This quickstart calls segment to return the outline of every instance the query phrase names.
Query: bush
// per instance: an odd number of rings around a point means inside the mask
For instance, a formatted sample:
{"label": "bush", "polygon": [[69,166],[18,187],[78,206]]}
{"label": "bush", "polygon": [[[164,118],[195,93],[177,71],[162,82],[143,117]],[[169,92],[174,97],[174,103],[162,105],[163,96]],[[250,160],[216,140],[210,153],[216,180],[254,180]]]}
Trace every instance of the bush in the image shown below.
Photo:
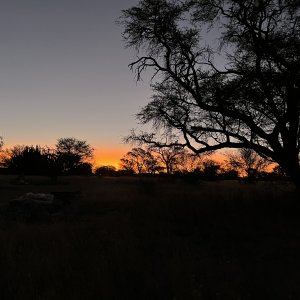
{"label": "bush", "polygon": [[97,168],[94,173],[96,174],[94,175],[101,176],[116,176],[118,173],[115,167],[110,165],[106,166],[102,166]]}

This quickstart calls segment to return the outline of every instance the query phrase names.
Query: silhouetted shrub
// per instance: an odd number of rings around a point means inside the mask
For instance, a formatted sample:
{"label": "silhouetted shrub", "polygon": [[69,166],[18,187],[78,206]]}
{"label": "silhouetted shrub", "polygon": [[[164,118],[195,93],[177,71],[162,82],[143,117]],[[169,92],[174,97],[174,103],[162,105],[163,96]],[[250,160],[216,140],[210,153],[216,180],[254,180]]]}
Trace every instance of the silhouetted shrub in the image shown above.
{"label": "silhouetted shrub", "polygon": [[53,172],[54,164],[54,159],[50,152],[49,148],[43,148],[39,146],[23,146],[17,145],[12,148],[7,150],[5,154],[5,158],[3,160],[8,173],[14,173],[28,175],[49,175]]}
{"label": "silhouetted shrub", "polygon": [[101,166],[96,169],[94,173],[96,174],[94,175],[101,176],[114,176],[118,175],[118,173],[115,167],[110,165],[106,166]]}

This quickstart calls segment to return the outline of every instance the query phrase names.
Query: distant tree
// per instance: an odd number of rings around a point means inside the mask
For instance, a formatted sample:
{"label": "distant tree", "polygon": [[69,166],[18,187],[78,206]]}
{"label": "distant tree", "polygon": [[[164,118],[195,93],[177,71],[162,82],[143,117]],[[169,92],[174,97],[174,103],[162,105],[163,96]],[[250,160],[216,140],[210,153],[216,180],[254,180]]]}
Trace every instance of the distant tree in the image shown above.
{"label": "distant tree", "polygon": [[109,165],[105,166],[101,166],[97,168],[96,169],[94,173],[96,174],[94,175],[101,176],[115,176],[117,173],[116,167]]}
{"label": "distant tree", "polygon": [[272,171],[265,174],[265,178],[267,179],[274,180],[286,180],[288,178],[286,173],[279,165],[275,165],[272,170]]}
{"label": "distant tree", "polygon": [[78,174],[79,171],[84,169],[86,171],[88,167],[85,163],[88,159],[92,158],[94,149],[85,141],[80,140],[73,138],[62,138],[58,139],[56,146],[55,155],[56,153],[56,159],[62,173],[65,174]]}
{"label": "distant tree", "polygon": [[271,162],[264,158],[259,156],[256,152],[251,149],[244,148],[237,150],[237,153],[232,153],[228,154],[228,162],[229,166],[240,173],[245,173],[248,178],[254,178],[258,177],[260,173],[264,172]]}
{"label": "distant tree", "polygon": [[239,179],[239,172],[237,170],[231,169],[222,169],[220,173],[220,177],[223,179],[227,179],[234,180]]}
{"label": "distant tree", "polygon": [[1,168],[5,167],[4,158],[2,151],[3,144],[3,140],[1,136],[0,137],[0,168]]}
{"label": "distant tree", "polygon": [[91,163],[87,162],[83,162],[79,164],[71,171],[69,172],[73,175],[92,175],[93,173],[92,167],[93,169],[93,167]]}
{"label": "distant tree", "polygon": [[159,147],[152,146],[148,147],[148,149],[156,159],[157,163],[165,170],[167,174],[172,174],[175,172],[180,170],[185,160],[185,157],[187,154],[181,146],[165,147]]}
{"label": "distant tree", "polygon": [[[124,138],[124,142],[129,144],[143,146],[156,159],[156,163],[160,166],[160,171],[164,171],[168,174],[171,174],[175,172],[183,171],[187,166],[188,161],[191,162],[196,160],[195,155],[191,155],[184,147],[175,143],[172,146],[171,144],[167,147],[162,146],[158,144],[153,143],[149,143],[145,140],[145,136],[141,135],[135,135],[133,131],[130,135]],[[172,134],[168,132],[164,132],[163,135],[165,141],[170,141],[176,138]]]}
{"label": "distant tree", "polygon": [[120,160],[120,170],[122,174],[131,175],[136,174],[136,168],[135,161],[127,152]]}
{"label": "distant tree", "polygon": [[208,159],[204,161],[203,160],[202,172],[202,176],[207,179],[213,179],[217,178],[217,177],[221,171],[222,170],[221,165],[212,159]]}
{"label": "distant tree", "polygon": [[286,174],[282,168],[278,165],[274,166],[274,167],[272,171],[273,173],[281,177],[285,177],[286,175]]}
{"label": "distant tree", "polygon": [[149,173],[153,174],[159,171],[161,168],[158,163],[157,159],[153,156],[151,152],[142,148],[133,148],[131,151],[127,152],[125,156],[122,158],[120,163],[121,169],[139,174],[145,173]]}
{"label": "distant tree", "polygon": [[[261,156],[277,162],[293,180],[300,190],[300,167],[299,163],[300,131],[300,2],[296,0],[246,0],[242,1],[232,0],[140,0],[137,5],[123,11],[120,23],[124,28],[123,36],[126,46],[137,50],[137,59],[130,65],[139,80],[144,72],[151,70],[157,82],[152,85],[154,93],[152,100],[138,113],[138,120],[143,124],[153,124],[155,132],[141,133],[145,141],[156,145],[169,146],[157,133],[157,128],[166,128],[178,135],[177,145],[185,146],[198,153],[226,148],[250,148]],[[207,39],[210,30],[214,32]]]}
{"label": "distant tree", "polygon": [[[146,152],[150,153],[154,159],[155,164],[154,171],[159,172],[163,171],[168,174],[189,172],[195,169],[202,160],[204,156],[202,155],[198,155],[181,146],[176,144],[176,142],[170,143],[168,147],[165,147],[155,143],[149,143],[145,140],[143,135],[136,136],[133,131],[130,135],[124,138],[124,142],[127,143],[144,147]],[[165,132],[163,134],[165,142],[177,139],[171,133]],[[126,165],[131,165],[128,161]],[[208,156],[211,153],[207,153]]]}
{"label": "distant tree", "polygon": [[15,173],[27,175],[50,175],[52,170],[53,164],[52,158],[49,154],[49,148],[43,148],[39,146],[25,146],[17,145],[10,149],[6,149],[3,160],[4,165],[8,168],[10,172]]}
{"label": "distant tree", "polygon": [[179,171],[183,173],[192,173],[197,169],[199,169],[202,164],[205,157],[204,155],[196,155],[193,153],[184,149],[184,153],[180,158],[180,160]]}

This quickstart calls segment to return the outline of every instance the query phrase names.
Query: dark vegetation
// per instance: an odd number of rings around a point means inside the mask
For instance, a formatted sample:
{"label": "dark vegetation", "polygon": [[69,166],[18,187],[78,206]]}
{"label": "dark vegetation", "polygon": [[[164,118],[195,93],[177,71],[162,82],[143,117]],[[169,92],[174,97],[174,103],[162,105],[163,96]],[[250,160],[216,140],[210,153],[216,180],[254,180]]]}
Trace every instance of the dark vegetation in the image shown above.
{"label": "dark vegetation", "polygon": [[[91,158],[93,150],[87,142],[71,138],[59,139],[54,149],[37,146],[16,146],[3,152],[1,163],[0,191],[0,263],[1,269],[0,300],[105,299],[227,300],[238,299],[300,299],[300,203],[298,198],[300,189],[299,146],[299,71],[299,1],[238,1],[204,0],[191,1],[141,0],[138,5],[124,11],[120,22],[124,27],[124,38],[127,45],[140,51],[138,59],[130,65],[140,79],[144,71],[150,68],[159,80],[152,85],[154,93],[152,100],[137,114],[140,123],[153,125],[154,132],[132,132],[126,140],[136,145],[121,160],[121,167],[118,171],[112,166],[101,166],[94,171],[95,176],[74,176],[92,174]],[[202,154],[224,148],[238,149],[236,153],[231,152],[223,165]],[[221,31],[215,42],[220,42],[217,47],[201,37],[208,31]],[[265,169],[271,164],[275,164],[272,174]],[[223,60],[222,67],[215,62]],[[0,137],[0,150],[4,144]],[[245,175],[246,180],[236,180]]]}
{"label": "dark vegetation", "polygon": [[120,23],[123,28],[123,37],[126,46],[135,49],[137,57],[130,65],[139,80],[145,74],[153,74],[152,81],[153,95],[151,100],[137,115],[139,123],[154,126],[152,131],[131,132],[128,140],[161,148],[180,146],[187,148],[198,154],[225,148],[240,149],[245,148],[255,151],[258,155],[276,162],[293,180],[300,190],[300,168],[299,164],[300,130],[300,5],[298,0],[247,0],[243,1],[225,0],[185,0],[181,1],[163,0],[142,0],[136,5],[123,11]]}
{"label": "dark vegetation", "polygon": [[222,162],[215,161],[209,154],[203,155],[197,155],[179,146],[163,148],[145,145],[144,147],[136,147],[127,152],[120,161],[119,171],[116,167],[110,165],[97,167],[93,170],[93,166],[89,161],[93,153],[93,148],[85,141],[81,141],[74,138],[64,138],[59,140],[54,149],[47,147],[18,145],[9,149],[3,150],[0,154],[0,174],[12,174],[20,176],[16,179],[20,183],[26,183],[26,176],[31,175],[38,175],[49,176],[53,182],[59,177],[57,176],[78,175],[116,176],[131,175],[165,175],[173,177],[181,177],[187,180],[210,179],[239,179],[242,175],[246,178],[256,180],[260,179],[264,180],[287,179],[286,175],[278,165],[273,165],[273,170],[269,169],[267,173],[267,168],[272,163],[258,155],[252,150],[248,149],[241,149],[236,152],[228,152],[227,159]]}
{"label": "dark vegetation", "polygon": [[240,149],[237,151],[232,151],[223,156],[223,161],[217,161],[209,154],[203,155],[196,155],[190,151],[178,146],[175,147],[159,148],[150,147],[146,145],[145,147],[134,148],[125,154],[120,161],[120,170],[117,171],[107,165],[96,169],[95,174],[99,175],[106,173],[105,169],[109,170],[110,176],[123,175],[156,175],[173,177],[178,178],[180,177],[188,181],[194,181],[200,179],[206,180],[227,179],[235,179],[251,181],[252,180],[291,180],[280,167],[267,159],[261,157],[251,149]]}
{"label": "dark vegetation", "polygon": [[92,175],[92,164],[87,160],[92,157],[93,149],[86,141],[82,141],[74,138],[59,138],[54,148],[52,149],[46,146],[44,147],[39,146],[17,145],[0,153],[1,165],[0,172],[8,174],[18,174],[22,177],[29,175],[45,175],[49,176],[54,180],[60,175]]}
{"label": "dark vegetation", "polygon": [[[294,198],[294,187],[288,182],[258,182],[254,184],[245,184],[234,181],[197,181],[192,184],[184,182],[180,179],[160,177],[85,177],[63,176],[55,184],[47,177],[28,176],[28,184],[24,185],[14,183],[15,176],[0,176],[0,216],[0,263],[1,267],[0,296],[2,300],[51,299],[185,299],[300,299],[300,225],[299,221],[300,205]],[[10,201],[28,192],[39,193],[72,193],[77,194],[64,209],[43,219],[34,214],[25,218],[16,216],[12,221],[7,213]]]}

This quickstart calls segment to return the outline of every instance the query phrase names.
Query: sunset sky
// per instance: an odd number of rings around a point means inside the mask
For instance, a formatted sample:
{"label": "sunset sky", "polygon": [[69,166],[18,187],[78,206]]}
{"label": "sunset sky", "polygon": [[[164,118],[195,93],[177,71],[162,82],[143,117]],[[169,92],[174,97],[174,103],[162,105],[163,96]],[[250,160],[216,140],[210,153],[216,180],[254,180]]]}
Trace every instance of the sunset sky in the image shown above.
{"label": "sunset sky", "polygon": [[0,17],[0,97],[1,101],[0,120],[0,136],[4,138],[5,147],[10,147],[17,144],[51,146],[55,144],[57,139],[63,137],[73,137],[86,140],[96,149],[96,164],[118,164],[119,159],[127,152],[130,146],[122,144],[122,138],[128,134],[131,128],[139,127],[134,116],[147,101],[151,94],[148,81],[136,83],[134,75],[127,66],[136,57],[133,50],[125,49],[122,40],[122,28],[115,23],[122,10],[137,4],[139,0],[53,0],[49,1],[33,0],[2,0],[1,4]]}

